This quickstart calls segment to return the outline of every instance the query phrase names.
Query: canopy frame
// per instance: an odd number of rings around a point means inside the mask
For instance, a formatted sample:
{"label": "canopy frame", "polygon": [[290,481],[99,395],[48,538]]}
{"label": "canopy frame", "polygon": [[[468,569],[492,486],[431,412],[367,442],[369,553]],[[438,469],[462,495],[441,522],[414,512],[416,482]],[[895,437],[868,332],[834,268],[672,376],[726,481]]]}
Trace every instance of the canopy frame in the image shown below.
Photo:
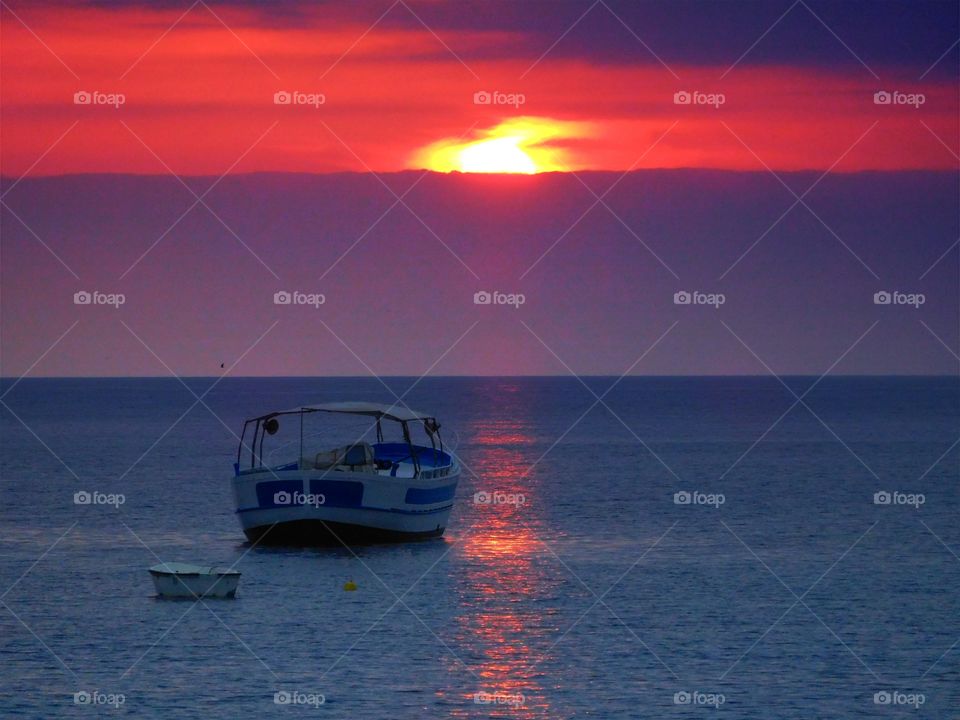
{"label": "canopy frame", "polygon": [[421,422],[434,450],[439,442],[439,450],[443,453],[443,442],[440,433],[440,425],[434,416],[412,410],[405,406],[401,408],[394,404],[390,405],[378,403],[358,402],[335,402],[307,406],[269,413],[245,421],[241,435],[237,455],[237,467],[239,468],[244,447],[244,440],[249,425],[253,424],[253,439],[249,447],[250,453],[250,470],[263,466],[263,443],[268,432],[267,425],[269,421],[281,416],[300,415],[299,457],[303,457],[303,420],[305,415],[320,412],[366,416],[375,418],[376,433],[378,442],[384,442],[381,421],[385,419],[400,423],[402,430],[403,440],[407,443],[415,471],[415,477],[420,475],[420,465],[415,446],[410,435],[409,422]]}

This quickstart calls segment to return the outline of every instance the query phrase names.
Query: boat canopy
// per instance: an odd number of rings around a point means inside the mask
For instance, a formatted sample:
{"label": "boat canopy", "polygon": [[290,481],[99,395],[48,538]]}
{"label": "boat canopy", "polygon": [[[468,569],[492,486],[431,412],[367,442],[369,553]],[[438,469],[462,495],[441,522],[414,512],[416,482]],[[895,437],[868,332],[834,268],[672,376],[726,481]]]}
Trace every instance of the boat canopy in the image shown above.
{"label": "boat canopy", "polygon": [[416,411],[403,406],[391,404],[356,401],[335,402],[304,406],[286,411],[283,413],[292,413],[325,412],[361,415],[388,419],[400,422],[431,419],[432,415]]}
{"label": "boat canopy", "polygon": [[[256,467],[261,460],[264,440],[267,435],[274,435],[279,429],[277,418],[281,416],[300,415],[300,457],[303,457],[303,420],[305,415],[317,412],[337,413],[371,417],[376,419],[376,434],[378,442],[383,442],[381,420],[386,419],[398,422],[402,427],[403,439],[409,448],[414,465],[419,473],[419,465],[414,444],[411,438],[408,422],[421,422],[434,450],[439,441],[439,449],[443,452],[443,443],[440,433],[440,425],[433,415],[412,410],[408,407],[395,404],[355,401],[345,401],[302,406],[287,410],[271,412],[245,421],[237,455],[237,467],[239,468],[242,451],[246,446],[250,450],[250,467]],[[245,445],[244,439],[251,424],[253,425],[253,438],[250,446]]]}

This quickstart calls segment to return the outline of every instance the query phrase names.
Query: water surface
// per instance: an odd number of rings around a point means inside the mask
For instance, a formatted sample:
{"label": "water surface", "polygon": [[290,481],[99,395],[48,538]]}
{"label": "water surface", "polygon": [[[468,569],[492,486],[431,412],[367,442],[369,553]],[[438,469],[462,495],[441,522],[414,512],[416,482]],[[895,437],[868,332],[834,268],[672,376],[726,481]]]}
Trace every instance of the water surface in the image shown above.
{"label": "water surface", "polygon": [[[2,416],[0,536],[0,695],[5,717],[84,717],[102,714],[165,718],[272,716],[425,718],[711,717],[715,710],[737,718],[954,717],[960,707],[960,452],[960,387],[956,378],[825,378],[797,403],[814,378],[726,378],[626,378],[596,402],[616,379],[530,378],[428,378],[417,383],[404,402],[437,415],[465,466],[448,532],[439,540],[407,545],[325,550],[250,548],[234,517],[229,482],[243,418],[302,404],[351,399],[394,400],[377,379],[222,379],[199,379],[172,379],[22,380],[6,397]],[[235,565],[244,573],[236,601],[181,602],[156,600],[146,567],[162,560]],[[75,492],[123,494],[122,506],[76,505]],[[123,695],[120,707],[76,705],[75,692]],[[878,706],[873,696],[884,691],[899,702],[922,696],[920,708]],[[475,494],[496,492],[513,503],[476,503]],[[396,377],[385,382],[400,396],[415,380]],[[275,693],[287,692],[299,707],[276,706]],[[675,495],[685,492],[709,504],[677,504]],[[896,491],[892,504],[875,504],[875,493]],[[360,589],[343,592],[348,578]]]}

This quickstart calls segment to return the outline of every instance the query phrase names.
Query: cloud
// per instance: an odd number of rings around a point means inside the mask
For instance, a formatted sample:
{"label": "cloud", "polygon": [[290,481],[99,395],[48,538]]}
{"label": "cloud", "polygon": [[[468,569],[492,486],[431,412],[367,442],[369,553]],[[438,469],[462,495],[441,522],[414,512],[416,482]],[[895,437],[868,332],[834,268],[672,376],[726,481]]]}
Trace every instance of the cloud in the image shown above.
{"label": "cloud", "polygon": [[[423,30],[423,23],[472,60],[508,58],[532,62],[546,51],[556,60],[580,60],[608,64],[644,64],[659,67],[659,58],[669,65],[714,65],[728,67],[749,50],[743,62],[749,65],[792,65],[865,71],[861,59],[881,75],[905,69],[915,79],[953,45],[960,29],[955,2],[933,2],[852,0],[841,3],[786,3],[781,0],[759,0],[748,3],[712,3],[699,0],[673,0],[668,3],[639,3],[634,0],[608,0],[592,5],[574,1],[516,2],[512,0],[407,0],[403,3],[344,3],[337,0],[280,0],[266,4],[256,0],[223,0],[207,4],[224,17],[247,17],[259,27],[320,30],[326,26],[368,28],[375,23],[382,29],[405,32]],[[181,1],[106,0],[99,2],[60,2],[31,4],[30,8],[83,8],[117,14],[151,11],[179,15],[185,7]],[[956,47],[933,70],[940,79],[951,78],[960,52]],[[453,39],[467,35],[488,39],[470,46],[458,46]]]}
{"label": "cloud", "polygon": [[[419,148],[439,149],[448,140],[529,117],[549,118],[556,128],[590,127],[590,133],[566,133],[532,145],[542,155],[538,167],[610,170],[650,167],[699,167],[753,170],[766,165],[776,170],[827,169],[875,122],[879,125],[834,169],[838,171],[954,168],[951,140],[957,136],[958,99],[956,85],[931,75],[885,74],[881,82],[860,66],[837,72],[803,64],[751,64],[753,54],[721,79],[729,64],[670,63],[671,73],[634,47],[633,62],[610,63],[604,53],[608,38],[592,35],[595,56],[559,52],[577,29],[534,65],[543,50],[524,11],[506,11],[507,19],[448,22],[439,34],[417,22],[389,20],[396,14],[414,17],[400,5],[371,30],[372,19],[325,7],[311,9],[296,23],[263,20],[263,10],[241,5],[213,6],[216,16],[199,4],[188,13],[165,7],[71,5],[67,10],[40,6],[17,11],[30,30],[8,16],[3,26],[3,168],[8,175],[95,172],[174,173],[194,175],[263,171],[334,172],[346,170],[388,172],[409,167]],[[880,90],[924,95],[924,105],[876,105],[873,95]],[[74,105],[77,92],[124,96],[123,105]],[[476,104],[477,92],[524,97],[524,104]],[[324,103],[277,105],[277,92],[324,98]],[[415,12],[439,12],[434,5],[417,5]],[[611,33],[626,32],[612,17]],[[678,93],[691,96],[690,103],[676,103]]]}

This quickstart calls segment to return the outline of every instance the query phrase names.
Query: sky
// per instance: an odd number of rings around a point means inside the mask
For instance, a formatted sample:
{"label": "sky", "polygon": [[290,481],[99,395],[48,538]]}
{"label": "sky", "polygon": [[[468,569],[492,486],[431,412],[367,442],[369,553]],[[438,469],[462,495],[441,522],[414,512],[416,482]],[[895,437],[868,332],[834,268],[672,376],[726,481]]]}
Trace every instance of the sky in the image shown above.
{"label": "sky", "polygon": [[4,375],[179,375],[686,374],[956,373],[958,367],[958,118],[959,10],[954,2],[445,2],[119,2],[11,3],[2,4],[0,275],[0,372]]}

